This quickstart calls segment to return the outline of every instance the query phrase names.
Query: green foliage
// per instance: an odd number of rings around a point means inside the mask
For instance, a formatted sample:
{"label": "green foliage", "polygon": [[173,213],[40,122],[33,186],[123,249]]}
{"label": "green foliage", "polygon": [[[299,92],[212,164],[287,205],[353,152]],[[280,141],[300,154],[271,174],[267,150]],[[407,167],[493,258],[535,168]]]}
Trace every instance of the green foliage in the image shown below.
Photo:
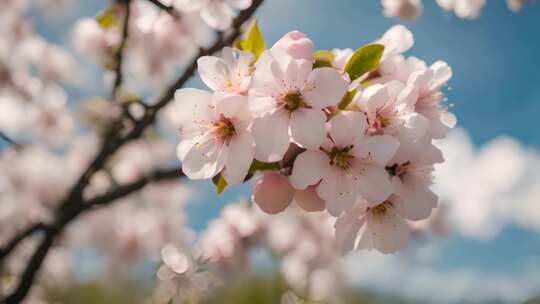
{"label": "green foliage", "polygon": [[335,54],[330,51],[324,50],[320,50],[313,53],[314,59],[314,63],[313,67],[315,68],[324,67],[332,67],[333,65],[332,63],[335,57]]}
{"label": "green foliage", "polygon": [[261,54],[266,50],[266,44],[263,36],[258,25],[257,19],[252,24],[245,40],[240,39],[235,42],[235,47],[241,50],[253,53],[255,55],[255,59],[258,59]]}
{"label": "green foliage", "polygon": [[203,303],[207,304],[250,304],[254,303],[261,304],[270,304],[281,303],[281,296],[287,289],[287,285],[281,276],[275,275],[277,276],[248,276],[234,283],[230,283],[226,286],[217,290],[213,294],[208,300]]}
{"label": "green foliage", "polygon": [[100,26],[104,28],[108,28],[120,26],[121,23],[120,8],[118,4],[112,4],[106,9],[96,17],[96,20]]}
{"label": "green foliage", "polygon": [[254,159],[248,171],[248,173],[245,179],[245,181],[246,181],[252,178],[254,174],[258,171],[267,171],[278,170],[282,168],[278,162],[268,163],[262,162],[255,159]]}
{"label": "green foliage", "polygon": [[227,182],[221,173],[217,175],[212,179],[216,187],[216,193],[219,195],[225,190],[228,185]]}
{"label": "green foliage", "polygon": [[368,44],[356,50],[348,61],[345,67],[345,70],[349,75],[352,81],[362,76],[367,73],[372,71],[378,68],[384,50],[384,46],[379,44]]}
{"label": "green foliage", "polygon": [[112,303],[117,304],[135,304],[144,303],[144,299],[148,298],[150,291],[147,286],[135,283],[127,283],[125,282],[115,286],[112,286],[103,282],[89,282],[70,286],[63,289],[48,290],[47,292],[49,303],[63,303],[92,304],[108,304]]}
{"label": "green foliage", "polygon": [[352,90],[347,92],[346,94],[340,102],[338,106],[339,109],[342,110],[346,109],[349,104],[351,103],[357,92],[357,89],[352,89]]}

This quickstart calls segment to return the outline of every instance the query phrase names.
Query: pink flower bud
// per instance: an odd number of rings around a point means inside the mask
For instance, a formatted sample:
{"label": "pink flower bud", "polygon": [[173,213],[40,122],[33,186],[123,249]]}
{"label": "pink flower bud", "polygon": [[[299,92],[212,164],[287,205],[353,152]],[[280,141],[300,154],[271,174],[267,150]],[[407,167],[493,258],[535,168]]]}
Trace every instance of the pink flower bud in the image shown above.
{"label": "pink flower bud", "polygon": [[286,209],[293,199],[294,194],[294,190],[285,176],[275,172],[266,173],[256,184],[253,190],[252,200],[265,212],[271,214],[276,214]]}
{"label": "pink flower bud", "polygon": [[297,31],[293,31],[288,33],[279,40],[278,40],[274,46],[284,49],[291,56],[296,59],[305,59],[311,61],[313,60],[313,55],[314,47],[313,43],[304,33]]}
{"label": "pink flower bud", "polygon": [[295,201],[300,207],[306,211],[311,212],[320,211],[324,210],[325,206],[325,202],[317,195],[316,190],[316,186],[311,185],[304,190],[295,190]]}

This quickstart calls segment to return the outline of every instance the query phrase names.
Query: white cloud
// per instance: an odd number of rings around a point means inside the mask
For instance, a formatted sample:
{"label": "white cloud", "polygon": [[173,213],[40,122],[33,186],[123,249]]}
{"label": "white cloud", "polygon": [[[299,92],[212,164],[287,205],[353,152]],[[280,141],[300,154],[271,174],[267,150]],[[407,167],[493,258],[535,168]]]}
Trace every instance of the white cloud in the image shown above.
{"label": "white cloud", "polygon": [[467,237],[488,240],[494,238],[502,228],[508,225],[515,225],[536,232],[540,233],[540,180],[540,153],[536,150],[526,147],[518,141],[510,137],[504,136],[498,137],[476,149],[465,130],[457,129],[438,145],[442,149],[446,159],[445,163],[437,167],[435,171],[436,177],[434,189],[449,206],[451,227]]}
{"label": "white cloud", "polygon": [[[498,137],[478,148],[474,146],[465,130],[457,129],[438,145],[445,155],[446,162],[436,168],[435,190],[447,204],[449,208],[450,229],[468,238],[489,242],[506,226],[514,225],[540,234],[540,153],[536,150],[525,146],[515,139],[505,136]],[[458,266],[454,268],[442,270],[435,267],[444,256],[445,249],[440,242],[430,240],[428,243],[400,254],[384,256],[376,252],[357,252],[346,259],[344,268],[351,282],[365,288],[428,303],[471,303],[495,301],[517,303],[538,295],[540,288],[540,256],[530,255],[520,268],[510,272],[488,271],[469,266]]]}
{"label": "white cloud", "polygon": [[[537,295],[540,288],[540,264],[537,259],[531,259],[523,273],[502,273],[481,271],[473,268],[460,268],[443,271],[435,270],[429,265],[412,261],[409,256],[401,255],[392,255],[385,256],[373,251],[362,251],[348,257],[345,263],[345,268],[350,281],[361,287],[409,299],[429,303],[476,303],[494,301],[514,303],[522,302]],[[441,249],[438,246],[435,250]]]}

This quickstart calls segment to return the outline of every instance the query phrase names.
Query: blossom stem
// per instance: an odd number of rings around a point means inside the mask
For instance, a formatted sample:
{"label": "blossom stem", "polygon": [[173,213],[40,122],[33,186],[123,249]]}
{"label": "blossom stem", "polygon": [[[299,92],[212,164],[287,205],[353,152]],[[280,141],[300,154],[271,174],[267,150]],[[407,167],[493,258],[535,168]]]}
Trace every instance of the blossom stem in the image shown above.
{"label": "blossom stem", "polygon": [[131,0],[124,0],[125,8],[125,12],[124,21],[122,27],[122,37],[118,49],[115,54],[115,76],[111,95],[113,101],[118,101],[118,97],[119,90],[122,84],[123,78],[122,66],[123,64],[124,50],[127,43],[128,38],[129,34],[129,30],[130,8]]}

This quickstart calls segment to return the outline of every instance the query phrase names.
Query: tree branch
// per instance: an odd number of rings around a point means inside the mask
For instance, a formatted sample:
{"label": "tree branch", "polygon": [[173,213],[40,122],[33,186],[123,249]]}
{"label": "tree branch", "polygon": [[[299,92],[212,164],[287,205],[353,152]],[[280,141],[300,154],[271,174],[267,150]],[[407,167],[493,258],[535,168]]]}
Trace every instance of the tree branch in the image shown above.
{"label": "tree branch", "polygon": [[118,199],[134,193],[151,183],[179,178],[183,176],[181,168],[176,167],[171,169],[161,170],[157,170],[131,183],[117,187],[105,193],[83,203],[64,210],[56,219],[52,224],[46,226],[42,224],[38,224],[20,234],[19,241],[23,239],[23,235],[28,236],[39,230],[44,231],[44,237],[40,244],[30,259],[28,264],[21,278],[16,290],[1,302],[6,304],[19,303],[23,300],[31,288],[37,274],[48,253],[54,244],[55,239],[62,234],[67,225],[80,215],[96,208],[101,208],[111,204]]}
{"label": "tree branch", "polygon": [[117,101],[118,97],[118,92],[122,83],[123,79],[122,67],[123,63],[124,51],[128,39],[129,33],[130,8],[131,0],[124,0],[123,2],[125,6],[125,13],[124,20],[122,28],[122,37],[118,49],[115,54],[115,77],[112,90],[111,96],[113,101]]}
{"label": "tree branch", "polygon": [[5,132],[0,131],[0,139],[4,140],[6,142],[10,145],[17,150],[20,150],[23,146],[4,133]]}
{"label": "tree branch", "polygon": [[[62,234],[64,228],[82,213],[92,209],[97,206],[106,206],[118,199],[139,190],[149,183],[181,176],[180,168],[163,171],[157,171],[132,183],[116,188],[105,194],[85,202],[82,198],[82,194],[94,173],[102,169],[105,163],[121,146],[134,139],[140,138],[146,128],[154,123],[158,112],[163,108],[173,99],[175,91],[183,86],[195,73],[197,66],[197,59],[202,56],[213,54],[225,46],[231,45],[234,40],[240,36],[240,26],[251,17],[264,0],[254,0],[250,7],[240,12],[233,22],[232,31],[228,34],[221,32],[216,42],[209,49],[200,49],[198,54],[177,81],[168,87],[153,106],[149,106],[144,116],[137,122],[132,130],[126,136],[120,136],[122,117],[115,122],[107,133],[99,153],[94,160],[81,176],[57,211],[57,217],[55,223],[44,228],[45,236],[31,258],[14,292],[4,299],[1,303],[10,304],[20,303],[28,293],[43,262],[57,237]],[[121,75],[119,80],[115,80],[115,83],[121,83]],[[128,20],[127,10],[125,25]],[[117,77],[122,74],[118,72]]]}
{"label": "tree branch", "polygon": [[146,0],[151,3],[160,9],[165,11],[174,16],[175,17],[179,17],[179,15],[178,13],[172,5],[166,5],[161,2],[162,1],[156,0]]}
{"label": "tree branch", "polygon": [[5,248],[0,248],[0,266],[3,262],[3,259],[7,256],[17,247],[20,242],[34,234],[36,232],[43,230],[46,226],[41,223],[37,223],[20,232],[7,243],[4,247]]}

